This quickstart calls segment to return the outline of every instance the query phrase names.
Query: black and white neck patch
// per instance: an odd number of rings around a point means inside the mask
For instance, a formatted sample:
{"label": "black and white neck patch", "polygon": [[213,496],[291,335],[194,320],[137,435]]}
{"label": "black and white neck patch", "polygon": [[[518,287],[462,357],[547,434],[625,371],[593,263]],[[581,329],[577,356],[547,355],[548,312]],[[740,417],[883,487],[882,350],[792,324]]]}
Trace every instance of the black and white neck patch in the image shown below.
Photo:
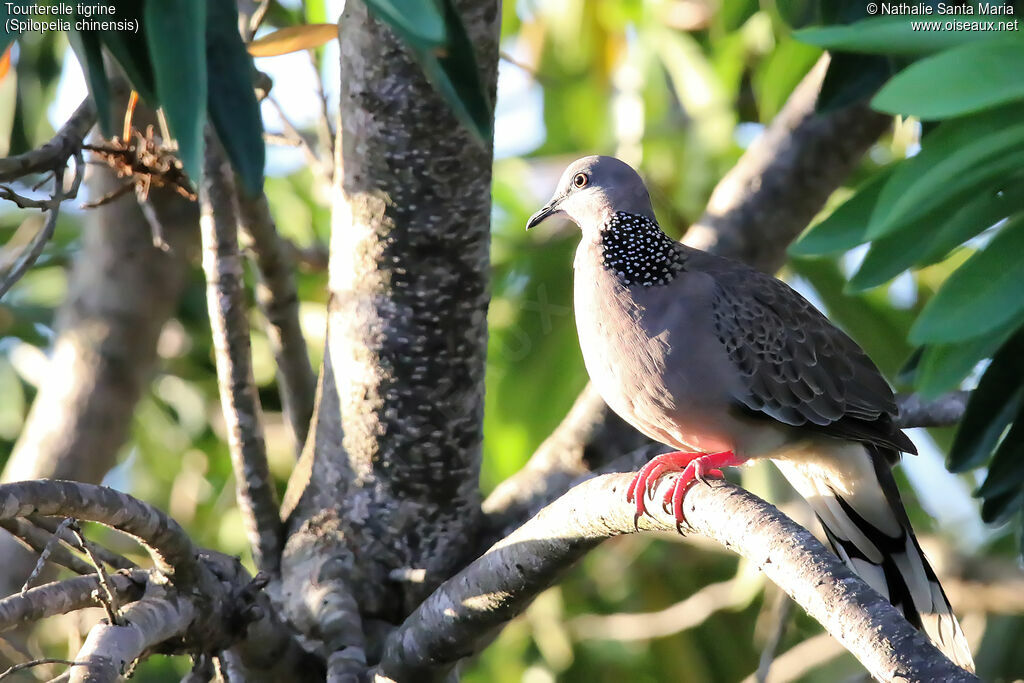
{"label": "black and white neck patch", "polygon": [[667,284],[683,269],[684,257],[677,243],[663,232],[654,221],[644,216],[617,211],[600,230],[603,263],[606,268],[616,273],[625,285],[640,285],[647,287]]}

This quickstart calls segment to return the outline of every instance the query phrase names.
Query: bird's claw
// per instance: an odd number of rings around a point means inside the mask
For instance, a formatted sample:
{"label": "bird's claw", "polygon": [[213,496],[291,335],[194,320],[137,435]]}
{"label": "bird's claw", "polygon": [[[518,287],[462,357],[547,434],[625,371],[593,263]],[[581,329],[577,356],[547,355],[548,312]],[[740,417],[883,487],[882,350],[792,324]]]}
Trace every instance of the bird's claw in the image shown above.
{"label": "bird's claw", "polygon": [[731,451],[712,454],[674,452],[655,457],[636,473],[627,491],[627,502],[635,503],[634,528],[638,528],[638,523],[641,516],[648,513],[644,499],[645,497],[653,499],[654,492],[660,479],[666,474],[674,472],[679,473],[662,499],[662,506],[665,512],[673,515],[678,531],[682,534],[682,526],[686,520],[682,509],[682,505],[685,494],[696,480],[706,484],[708,477],[723,478],[720,467],[739,464],[741,463]]}

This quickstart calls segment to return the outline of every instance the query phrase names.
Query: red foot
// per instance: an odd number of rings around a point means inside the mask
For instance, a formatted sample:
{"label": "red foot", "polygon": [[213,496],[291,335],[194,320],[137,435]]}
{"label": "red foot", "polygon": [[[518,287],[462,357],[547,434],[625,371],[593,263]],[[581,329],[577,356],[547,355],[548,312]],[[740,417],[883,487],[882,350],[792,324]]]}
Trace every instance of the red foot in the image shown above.
{"label": "red foot", "polygon": [[706,477],[723,478],[721,467],[733,466],[742,464],[743,460],[738,458],[730,451],[715,453],[689,453],[676,451],[655,457],[642,468],[633,479],[627,492],[627,502],[636,502],[635,524],[647,511],[644,499],[652,497],[659,479],[666,474],[673,472],[681,472],[663,498],[663,509],[673,512],[678,528],[686,521],[682,509],[682,503],[686,492],[697,480],[704,481]]}

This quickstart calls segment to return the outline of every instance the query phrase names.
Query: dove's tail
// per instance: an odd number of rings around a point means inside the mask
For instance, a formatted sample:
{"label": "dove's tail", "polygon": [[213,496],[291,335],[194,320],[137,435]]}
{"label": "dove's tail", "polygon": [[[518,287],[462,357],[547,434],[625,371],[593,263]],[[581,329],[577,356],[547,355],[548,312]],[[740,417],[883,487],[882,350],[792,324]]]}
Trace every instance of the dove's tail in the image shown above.
{"label": "dove's tail", "polygon": [[974,665],[969,646],[935,574],[921,550],[902,503],[884,450],[875,446],[846,442],[821,458],[775,460],[778,466],[797,491],[808,500],[821,522],[835,552],[848,566],[903,613],[909,622],[927,634],[934,644],[955,663],[973,672]]}

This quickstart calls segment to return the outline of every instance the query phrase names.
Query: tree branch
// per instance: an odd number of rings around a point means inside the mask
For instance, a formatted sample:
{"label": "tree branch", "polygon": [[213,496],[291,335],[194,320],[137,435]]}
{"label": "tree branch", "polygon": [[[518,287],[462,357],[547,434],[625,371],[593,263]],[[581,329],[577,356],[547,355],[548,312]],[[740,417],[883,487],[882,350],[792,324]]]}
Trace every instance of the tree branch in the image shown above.
{"label": "tree branch", "polygon": [[256,299],[268,323],[267,333],[276,362],[279,388],[285,415],[291,425],[297,448],[300,452],[305,442],[313,410],[316,381],[299,321],[297,292],[293,273],[294,260],[277,232],[265,195],[253,199],[237,193],[241,229],[251,242],[260,281],[256,288]]}
{"label": "tree branch", "polygon": [[[0,600],[0,633],[8,630],[55,615],[68,613],[84,608],[98,606],[96,594],[100,587],[98,577],[94,574],[38,586],[22,593],[12,595]],[[109,583],[120,601],[130,602],[140,598],[149,575],[145,570],[132,570],[108,575]]]}
{"label": "tree branch", "polygon": [[283,532],[276,495],[267,464],[261,409],[253,375],[250,340],[243,280],[243,267],[238,246],[234,188],[221,146],[215,135],[207,133],[207,148],[200,199],[200,228],[207,285],[207,301],[212,331],[221,403],[228,435],[228,443],[236,481],[236,493],[243,521],[257,567],[276,574],[280,563]]}
{"label": "tree branch", "polygon": [[[647,438],[624,423],[622,429],[613,426],[612,420],[621,421],[604,404],[589,384],[566,418],[521,471],[498,486],[486,500],[483,507],[487,515],[486,532],[482,538],[491,543],[506,535],[541,508],[554,500],[565,490],[592,472],[623,472],[638,469],[656,453],[664,452],[667,446]],[[927,401],[914,394],[897,396],[899,412],[895,423],[901,428],[950,426],[961,419],[970,395],[970,391],[958,391]],[[624,433],[633,435],[631,440],[623,438],[624,443],[635,446],[627,453],[609,461],[605,448],[617,436]],[[607,421],[602,421],[600,412],[592,412],[595,401],[601,401],[602,409],[608,412]],[[570,453],[562,458],[557,456],[559,443]],[[586,442],[581,440],[581,433],[587,438]]]}
{"label": "tree branch", "polygon": [[25,519],[18,518],[0,520],[0,527],[22,542],[26,548],[39,555],[37,564],[23,586],[23,590],[29,586],[34,581],[40,570],[43,562],[49,561],[66,568],[78,574],[90,574],[93,570],[85,561],[68,551],[51,532],[39,528]]}
{"label": "tree branch", "polygon": [[[65,170],[61,167],[54,170],[54,185],[52,198],[44,205],[48,210],[46,221],[43,226],[33,237],[29,245],[25,247],[17,260],[7,272],[3,274],[0,284],[0,299],[4,296],[21,278],[37,260],[54,233],[59,215],[61,202],[64,198],[63,179]],[[80,181],[82,173],[82,166],[76,166],[76,184]]]}
{"label": "tree branch", "polygon": [[78,665],[71,669],[70,683],[100,683],[117,681],[125,674],[129,666],[149,649],[186,631],[198,614],[193,601],[177,596],[159,595],[148,595],[124,609],[124,625],[101,623],[93,627],[75,658]]}
{"label": "tree branch", "polygon": [[[492,632],[522,611],[538,593],[553,584],[566,569],[605,538],[634,532],[633,506],[626,503],[624,494],[632,475],[614,474],[595,477],[576,486],[435,591],[388,640],[379,671],[394,680],[436,680],[460,659],[481,649]],[[860,660],[872,675],[882,681],[978,681],[976,677],[953,665],[883,597],[871,589],[807,531],[764,501],[722,480],[692,488],[683,503],[691,529],[720,543],[754,563]],[[672,517],[654,504],[655,516],[639,519],[640,530],[672,531],[675,526]],[[661,482],[654,498],[659,501],[672,482]]]}
{"label": "tree branch", "polygon": [[158,509],[131,496],[106,487],[83,483],[51,480],[42,480],[0,484],[0,520],[37,514],[47,516],[71,516],[81,520],[97,522],[132,536],[150,553],[158,570],[186,585],[195,578],[197,569],[194,546],[185,531],[171,518]]}
{"label": "tree branch", "polygon": [[963,416],[971,393],[970,391],[954,391],[931,400],[924,399],[920,396],[915,394],[897,396],[899,411],[896,422],[900,428],[925,428],[949,426],[958,423]]}
{"label": "tree branch", "polygon": [[69,159],[81,150],[83,140],[97,118],[91,97],[86,97],[53,138],[45,145],[22,154],[0,159],[0,182],[10,182],[30,174],[51,171],[66,166]]}

